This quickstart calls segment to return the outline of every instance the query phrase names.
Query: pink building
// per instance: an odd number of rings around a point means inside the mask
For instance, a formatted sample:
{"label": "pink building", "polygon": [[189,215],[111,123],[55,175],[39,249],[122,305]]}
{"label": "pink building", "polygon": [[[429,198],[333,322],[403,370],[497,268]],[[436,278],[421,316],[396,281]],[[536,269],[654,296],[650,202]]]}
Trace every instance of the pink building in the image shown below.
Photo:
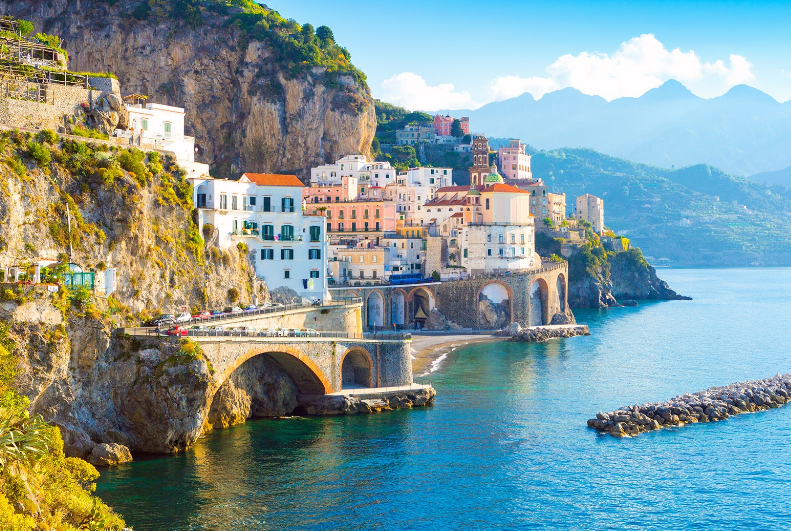
{"label": "pink building", "polygon": [[[451,132],[452,124],[455,118],[448,115],[444,116],[439,115],[435,115],[434,120],[434,127],[435,131],[438,136],[450,136]],[[462,131],[465,135],[469,133],[469,117],[463,117],[459,119]]]}
{"label": "pink building", "polygon": [[500,147],[498,150],[498,159],[501,173],[505,179],[510,180],[520,180],[518,181],[532,180],[532,175],[530,163],[532,157],[524,152],[526,147],[519,139],[511,139],[508,147]]}
{"label": "pink building", "polygon": [[331,203],[346,202],[355,200],[360,192],[357,177],[343,176],[341,184],[325,186],[314,185],[302,188],[303,194],[303,199],[307,204],[322,203]]}
{"label": "pink building", "polygon": [[[376,200],[358,200],[346,202],[328,202],[320,208],[324,208],[328,233],[341,233],[345,235],[356,235],[361,236],[372,233],[394,232],[396,228],[396,206],[395,202]],[[308,207],[308,212],[319,213],[318,209]]]}

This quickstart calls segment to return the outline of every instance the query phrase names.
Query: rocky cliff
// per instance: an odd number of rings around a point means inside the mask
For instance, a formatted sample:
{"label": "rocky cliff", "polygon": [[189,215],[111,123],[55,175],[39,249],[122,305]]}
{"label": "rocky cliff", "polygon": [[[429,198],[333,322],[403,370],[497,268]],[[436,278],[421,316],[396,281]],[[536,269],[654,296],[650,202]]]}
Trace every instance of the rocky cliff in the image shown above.
{"label": "rocky cliff", "polygon": [[[569,264],[569,288],[568,299],[570,308],[601,308],[619,305],[619,301],[630,300],[684,300],[689,298],[678,294],[664,281],[658,277],[656,271],[644,258],[641,251],[635,248],[624,251],[607,250],[597,237],[593,237],[589,242],[576,248],[568,258]],[[549,237],[541,232],[536,234],[536,249],[543,256],[560,255],[562,240]]]}
{"label": "rocky cliff", "polygon": [[[264,15],[226,6],[226,2],[207,0],[199,2],[142,2],[138,0],[54,0],[47,2],[28,0],[0,0],[0,12],[33,21],[37,29],[61,36],[68,43],[70,69],[77,71],[108,71],[116,74],[125,92],[148,95],[150,101],[186,108],[187,134],[195,136],[199,161],[209,163],[221,176],[231,176],[243,171],[292,172],[304,177],[311,166],[354,153],[369,153],[376,126],[374,106],[368,89],[344,57],[330,62],[323,59],[324,48],[307,44],[307,58],[319,57],[311,68],[310,61],[294,62],[280,49],[291,44],[269,39],[269,32],[303,31],[299,26],[286,21],[274,27],[274,12],[257,7]],[[195,11],[179,12],[179,4],[196,4]]]}

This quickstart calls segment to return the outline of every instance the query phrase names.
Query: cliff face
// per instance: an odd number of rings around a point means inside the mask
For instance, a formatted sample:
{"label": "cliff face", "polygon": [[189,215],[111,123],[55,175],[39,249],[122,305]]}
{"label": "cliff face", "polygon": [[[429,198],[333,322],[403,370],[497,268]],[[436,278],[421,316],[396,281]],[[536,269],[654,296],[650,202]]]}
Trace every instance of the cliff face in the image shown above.
{"label": "cliff face", "polygon": [[276,60],[267,45],[254,39],[242,46],[238,28],[226,25],[227,16],[213,13],[204,15],[202,25],[193,30],[182,20],[149,18],[143,21],[130,15],[141,2],[137,0],[120,0],[116,2],[59,0],[40,2],[32,0],[0,0],[0,12],[33,21],[36,28],[65,38],[69,53],[69,68],[74,71],[108,71],[116,74],[125,93],[139,93],[149,96],[149,101],[186,108],[187,134],[196,136],[197,159],[210,164],[225,177],[243,171],[275,172],[288,171],[305,178],[311,166],[354,153],[369,154],[376,125],[374,106],[367,88],[359,86],[350,76],[341,76],[338,83],[330,83],[323,68],[318,67],[294,77],[289,75],[289,67]]}

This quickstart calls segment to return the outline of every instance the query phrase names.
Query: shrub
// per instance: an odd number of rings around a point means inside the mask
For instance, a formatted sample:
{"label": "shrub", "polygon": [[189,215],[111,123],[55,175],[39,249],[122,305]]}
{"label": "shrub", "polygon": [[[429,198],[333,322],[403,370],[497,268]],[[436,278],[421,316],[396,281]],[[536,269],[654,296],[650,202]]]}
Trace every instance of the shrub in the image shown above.
{"label": "shrub", "polygon": [[27,169],[25,165],[19,160],[16,158],[12,157],[8,159],[7,158],[6,163],[14,173],[20,177],[24,177],[26,175]]}
{"label": "shrub", "polygon": [[39,138],[41,142],[46,143],[52,145],[56,144],[58,140],[58,137],[57,133],[51,130],[42,130],[39,134]]}
{"label": "shrub", "polygon": [[239,298],[239,293],[238,289],[234,287],[235,288],[230,288],[227,293],[228,300],[232,303],[238,302]]}
{"label": "shrub", "polygon": [[554,221],[549,217],[544,217],[542,221],[546,227],[548,227],[552,229],[556,228]]}
{"label": "shrub", "polygon": [[145,155],[142,151],[135,149],[130,150],[125,150],[119,154],[117,159],[121,167],[134,175],[136,180],[141,186],[145,186],[147,183],[147,171],[143,163]]}
{"label": "shrub", "polygon": [[76,125],[72,128],[71,133],[72,135],[84,137],[97,139],[108,140],[109,136],[106,134],[101,132],[86,128],[80,125]]}
{"label": "shrub", "polygon": [[214,231],[214,228],[213,224],[207,223],[203,225],[202,230],[204,240],[208,241],[212,236]]}
{"label": "shrub", "polygon": [[22,19],[17,20],[18,29],[21,35],[24,36],[28,35],[33,32],[35,28],[32,22]]}
{"label": "shrub", "polygon": [[246,255],[249,251],[248,245],[243,242],[238,242],[237,244],[237,248],[241,255]]}
{"label": "shrub", "polygon": [[27,148],[29,156],[42,168],[48,168],[51,161],[51,153],[48,147],[43,144],[36,142],[29,142]]}

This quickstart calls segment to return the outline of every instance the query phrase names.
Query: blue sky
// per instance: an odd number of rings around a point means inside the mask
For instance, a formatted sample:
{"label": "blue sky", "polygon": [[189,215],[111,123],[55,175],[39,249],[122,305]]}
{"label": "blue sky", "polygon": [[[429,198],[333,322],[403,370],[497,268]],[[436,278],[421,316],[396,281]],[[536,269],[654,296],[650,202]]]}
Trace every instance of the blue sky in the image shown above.
{"label": "blue sky", "polygon": [[366,73],[374,96],[412,108],[472,108],[527,92],[535,97],[568,86],[609,99],[639,95],[670,78],[679,80],[701,97],[716,97],[740,82],[759,88],[780,101],[791,100],[791,2],[618,2],[570,1],[536,2],[509,0],[482,2],[463,0],[369,2],[365,1],[289,0],[267,3],[287,18],[331,27],[338,42],[350,50],[354,64]]}

